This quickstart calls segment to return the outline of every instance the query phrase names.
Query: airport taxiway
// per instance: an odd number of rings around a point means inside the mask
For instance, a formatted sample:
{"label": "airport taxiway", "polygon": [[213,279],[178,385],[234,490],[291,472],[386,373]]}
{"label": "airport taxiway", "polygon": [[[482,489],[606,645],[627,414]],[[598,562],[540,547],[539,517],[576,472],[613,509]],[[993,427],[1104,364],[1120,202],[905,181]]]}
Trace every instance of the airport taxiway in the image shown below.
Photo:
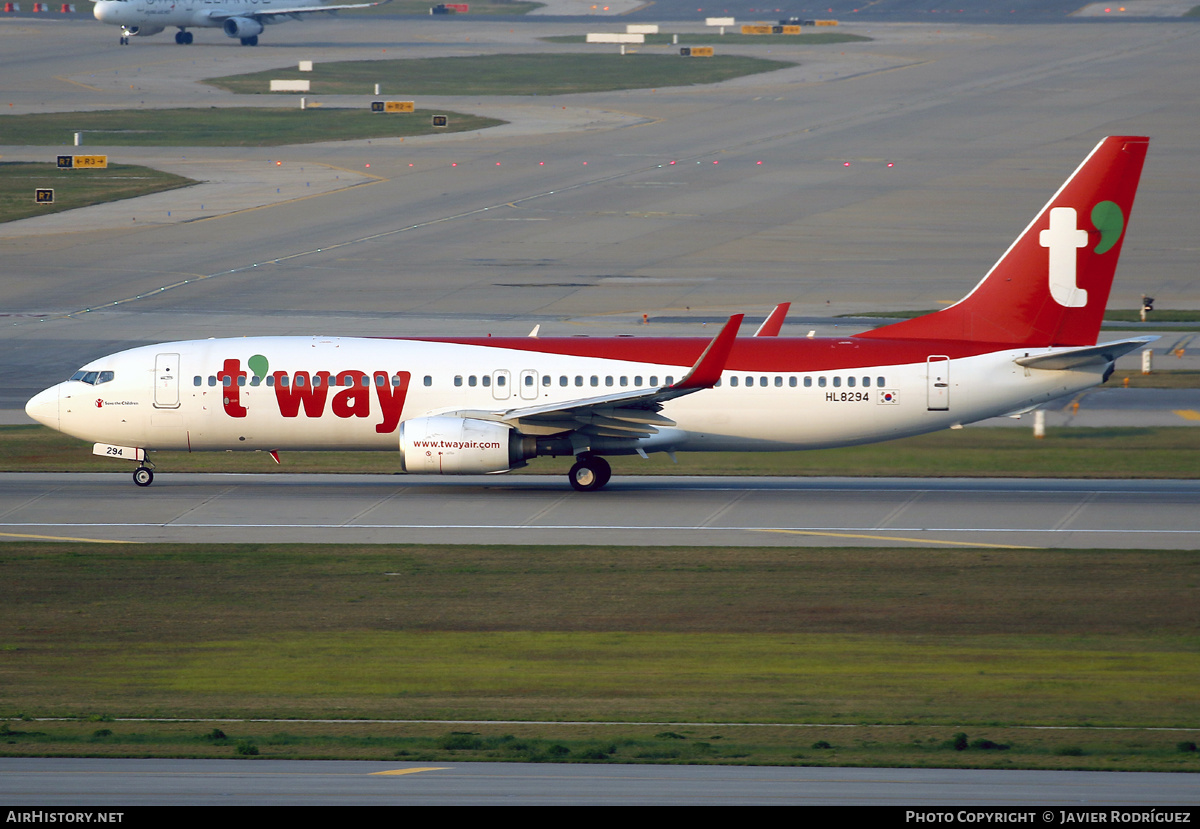
{"label": "airport taxiway", "polygon": [[[178,148],[189,165],[244,172],[242,208],[198,221],[175,222],[200,210],[194,190],[174,191],[177,201],[121,201],[99,211],[110,224],[41,219],[0,226],[0,309],[9,315],[0,326],[0,407],[11,408],[90,358],[150,341],[261,333],[336,334],[525,333],[537,322],[545,333],[639,333],[642,313],[705,317],[739,311],[758,313],[789,299],[797,316],[936,307],[965,295],[1100,135],[1150,134],[1153,142],[1111,305],[1135,308],[1143,291],[1159,298],[1159,307],[1200,307],[1193,239],[1200,238],[1200,167],[1194,164],[1194,127],[1200,118],[1191,88],[1200,27],[1184,22],[1031,26],[881,25],[848,29],[875,39],[823,47],[780,45],[723,47],[721,51],[794,61],[796,66],[716,85],[527,98],[465,95],[418,99],[418,105],[506,117],[510,126],[468,134],[263,148]],[[95,21],[0,21],[6,112],[160,106],[297,105],[297,96],[236,96],[198,83],[212,75],[329,60],[577,50],[579,45],[546,43],[541,36],[585,32],[591,23],[341,19],[336,26],[275,26],[262,47],[246,49],[213,32],[187,48],[153,37],[123,48]],[[314,166],[372,176],[371,182],[313,196],[305,175]],[[90,135],[85,146],[121,162],[163,158],[164,150],[108,147]],[[52,156],[59,148],[2,147],[4,159]],[[656,326],[655,333],[696,333],[703,324],[683,321]]]}
{"label": "airport taxiway", "polygon": [[[0,758],[0,795],[9,807],[47,807],[179,805],[575,805],[800,805],[951,806],[968,811],[970,822],[985,822],[979,811],[1053,807],[1043,820],[1049,824],[1062,819],[1060,809],[1072,814],[1101,806],[1122,807],[1136,815],[1120,822],[1142,822],[1144,814],[1174,815],[1170,805],[1189,816],[1200,802],[1200,785],[1192,774],[1061,771],[815,768],[591,764],[409,763],[335,761]],[[903,811],[874,812],[902,821]]]}

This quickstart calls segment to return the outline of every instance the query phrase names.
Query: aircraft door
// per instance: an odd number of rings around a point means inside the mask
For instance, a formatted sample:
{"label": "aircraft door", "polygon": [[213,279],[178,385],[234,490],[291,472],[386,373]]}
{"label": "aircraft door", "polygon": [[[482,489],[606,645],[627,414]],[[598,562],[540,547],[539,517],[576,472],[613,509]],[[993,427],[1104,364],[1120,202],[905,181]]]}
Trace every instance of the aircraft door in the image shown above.
{"label": "aircraft door", "polygon": [[154,408],[179,408],[179,355],[174,353],[157,354],[155,359],[154,400]]}
{"label": "aircraft door", "polygon": [[507,400],[511,395],[510,378],[510,372],[506,370],[495,370],[492,375],[492,382],[493,398],[500,400]]}
{"label": "aircraft door", "polygon": [[528,400],[533,400],[538,398],[538,372],[535,370],[523,370],[520,375],[519,384],[519,393],[521,398]]}
{"label": "aircraft door", "polygon": [[945,411],[949,409],[949,376],[950,360],[948,356],[936,355],[927,357],[927,406],[929,411]]}

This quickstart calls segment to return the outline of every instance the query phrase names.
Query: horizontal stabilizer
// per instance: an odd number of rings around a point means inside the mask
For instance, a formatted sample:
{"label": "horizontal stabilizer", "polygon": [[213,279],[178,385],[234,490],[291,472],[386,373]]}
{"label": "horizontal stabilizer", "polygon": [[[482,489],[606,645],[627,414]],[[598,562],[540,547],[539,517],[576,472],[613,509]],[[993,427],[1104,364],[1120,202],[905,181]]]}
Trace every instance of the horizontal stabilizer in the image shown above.
{"label": "horizontal stabilizer", "polygon": [[1020,357],[1015,360],[1017,364],[1025,367],[1046,370],[1065,370],[1084,366],[1111,363],[1121,356],[1158,339],[1156,336],[1146,336],[1092,346],[1065,350],[1058,350],[1050,353]]}

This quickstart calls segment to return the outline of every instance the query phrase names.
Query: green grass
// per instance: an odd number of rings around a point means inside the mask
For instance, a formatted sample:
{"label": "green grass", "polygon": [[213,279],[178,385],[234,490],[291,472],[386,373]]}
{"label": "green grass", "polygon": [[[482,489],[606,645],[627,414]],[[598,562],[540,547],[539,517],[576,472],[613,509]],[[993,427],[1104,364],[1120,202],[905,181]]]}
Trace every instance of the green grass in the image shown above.
{"label": "green grass", "polygon": [[[188,186],[197,183],[187,178],[135,165],[111,164],[105,169],[58,170],[56,163],[26,163],[0,162],[0,223],[134,197]],[[35,204],[34,190],[48,187],[54,190],[54,204]]]}
{"label": "green grass", "polygon": [[[81,545],[24,542],[0,544],[0,574],[7,588],[0,614],[0,715],[73,717],[65,723],[12,721],[0,738],[0,753],[11,755],[235,756],[238,741],[254,741],[262,756],[434,760],[466,759],[843,764],[1200,770],[1200,758],[1175,746],[1200,734],[1195,677],[1200,669],[1200,552],[839,549],[304,545]],[[674,723],[678,726],[470,725],[462,735],[446,724],[322,723],[117,723],[113,717],[211,718],[219,717],[521,720]],[[956,730],[1011,746],[1008,750],[953,751],[946,746]],[[774,722],[778,728],[685,725],[700,722]],[[1079,757],[1057,754],[1072,745],[1084,749]],[[216,725],[227,738],[205,738]],[[1049,724],[1065,731],[1026,731]]]}
{"label": "green grass", "polygon": [[[760,453],[679,453],[677,465],[658,453],[646,461],[636,457],[610,457],[615,475],[694,474],[836,476],[1123,478],[1196,478],[1200,471],[1195,459],[1200,449],[1200,428],[1048,428],[1046,440],[1034,440],[1030,428],[968,428],[871,445],[802,452]],[[265,453],[209,453],[155,452],[150,456],[161,472],[244,472],[267,473],[326,472],[393,474],[398,471],[398,458],[392,452],[283,452],[279,466]],[[132,465],[91,454],[91,445],[38,426],[0,426],[0,471],[132,471]],[[518,473],[565,474],[571,459],[540,458]]]}
{"label": "green grass", "polygon": [[[674,45],[673,38],[678,37],[678,46],[707,45],[763,45],[767,46],[782,45],[828,45],[870,41],[874,39],[865,36],[834,32],[818,32],[795,35],[744,35],[737,31],[722,35],[715,33],[682,33],[675,35],[668,33],[645,35],[645,45]],[[547,42],[562,43],[586,43],[586,35],[566,35],[541,38]],[[605,25],[601,24],[595,28],[603,29]]]}
{"label": "green grass", "polygon": [[310,79],[314,94],[371,94],[376,83],[382,84],[387,99],[407,100],[422,95],[554,95],[627,89],[707,84],[787,67],[790,63],[753,58],[726,56],[703,60],[684,60],[677,56],[655,55],[573,54],[510,54],[502,55],[349,62],[316,64],[312,73],[289,68],[205,80],[209,84],[240,94],[267,93],[271,79]]}
{"label": "green grass", "polygon": [[0,144],[53,146],[70,142],[75,131],[84,131],[87,144],[106,146],[270,146],[381,137],[394,137],[474,130],[505,123],[499,120],[438,110],[449,117],[449,127],[434,129],[431,124],[432,111],[419,110],[410,114],[372,114],[365,101],[361,110],[322,108],[233,108],[120,110],[11,116],[0,118]]}

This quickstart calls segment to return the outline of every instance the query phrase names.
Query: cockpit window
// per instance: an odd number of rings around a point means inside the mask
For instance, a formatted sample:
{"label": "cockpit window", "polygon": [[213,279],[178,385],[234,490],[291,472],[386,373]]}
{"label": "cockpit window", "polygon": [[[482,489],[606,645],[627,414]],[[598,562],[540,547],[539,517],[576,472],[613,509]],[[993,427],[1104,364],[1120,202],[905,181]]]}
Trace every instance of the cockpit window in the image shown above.
{"label": "cockpit window", "polygon": [[86,383],[90,385],[98,385],[112,381],[114,378],[114,371],[93,371],[79,370],[69,379],[72,381],[78,381]]}

